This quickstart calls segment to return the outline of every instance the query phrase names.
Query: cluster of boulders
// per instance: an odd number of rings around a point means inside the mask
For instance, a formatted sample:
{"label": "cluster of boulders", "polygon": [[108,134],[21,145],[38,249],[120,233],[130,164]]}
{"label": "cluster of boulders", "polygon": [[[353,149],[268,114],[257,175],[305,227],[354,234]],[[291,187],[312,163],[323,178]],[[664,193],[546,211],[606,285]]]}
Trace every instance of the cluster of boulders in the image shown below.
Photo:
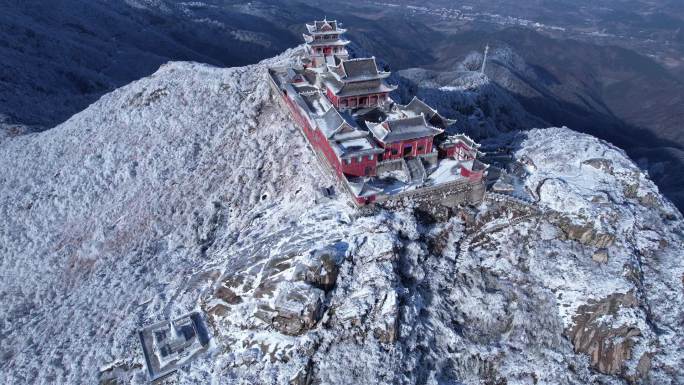
{"label": "cluster of boulders", "polygon": [[569,218],[556,215],[558,227],[562,230],[565,238],[571,240],[579,242],[584,245],[590,246],[604,250],[615,242],[615,235],[595,229],[591,223],[586,222],[582,223],[578,223],[569,219]]}
{"label": "cluster of boulders", "polygon": [[315,250],[305,255],[294,255],[272,258],[265,262],[259,271],[248,271],[238,272],[222,278],[214,291],[213,298],[208,300],[210,314],[221,316],[227,315],[226,309],[241,304],[246,300],[253,311],[252,316],[261,321],[261,326],[257,323],[256,328],[267,326],[273,328],[283,334],[293,336],[300,335],[314,327],[323,315],[327,294],[335,287],[340,263],[344,257],[333,247],[321,250]]}

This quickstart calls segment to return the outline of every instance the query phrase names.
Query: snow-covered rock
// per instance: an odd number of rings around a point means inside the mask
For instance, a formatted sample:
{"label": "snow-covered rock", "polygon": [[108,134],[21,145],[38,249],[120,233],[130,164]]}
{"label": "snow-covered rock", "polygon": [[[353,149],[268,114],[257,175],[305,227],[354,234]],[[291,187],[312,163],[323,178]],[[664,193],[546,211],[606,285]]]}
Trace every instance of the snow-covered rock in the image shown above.
{"label": "snow-covered rock", "polygon": [[[364,211],[351,208],[343,195],[317,201],[319,187],[332,184],[269,89],[264,72],[266,66],[289,62],[298,52],[294,50],[254,66],[224,69],[193,63],[168,63],[151,76],[112,92],[61,125],[41,133],[0,140],[0,335],[0,383],[92,384],[112,376],[132,385],[146,383],[143,356],[135,332],[143,325],[196,310],[204,312],[212,336],[211,349],[165,382],[177,384],[485,384],[623,384],[629,381],[669,384],[684,383],[682,320],[683,298],[682,217],[620,150],[591,137],[563,129],[530,130],[515,156],[529,164],[524,184],[540,198],[537,203],[488,199],[478,208],[426,210],[409,202]],[[597,263],[596,253],[608,256]]]}

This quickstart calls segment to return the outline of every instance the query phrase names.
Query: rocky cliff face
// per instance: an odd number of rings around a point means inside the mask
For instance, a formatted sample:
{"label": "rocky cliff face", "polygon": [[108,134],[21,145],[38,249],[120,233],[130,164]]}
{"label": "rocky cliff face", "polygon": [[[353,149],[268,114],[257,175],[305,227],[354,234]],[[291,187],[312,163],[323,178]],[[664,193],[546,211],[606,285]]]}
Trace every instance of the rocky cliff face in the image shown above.
{"label": "rocky cliff face", "polygon": [[62,125],[42,133],[7,138],[0,143],[0,245],[0,296],[3,308],[0,377],[4,383],[146,383],[142,354],[134,331],[148,323],[195,309],[203,310],[213,336],[211,350],[165,382],[177,384],[569,384],[684,383],[683,313],[682,216],[621,151],[592,137],[561,128],[528,131],[513,154],[527,165],[520,173],[521,181],[538,200],[531,204],[491,194],[480,207],[455,209],[403,203],[359,211],[348,206],[345,195],[323,198],[316,189],[333,183],[317,164],[298,131],[273,98],[264,77],[265,66],[289,61],[295,51],[251,67],[224,69],[189,63],[170,63],[151,76],[113,92]]}

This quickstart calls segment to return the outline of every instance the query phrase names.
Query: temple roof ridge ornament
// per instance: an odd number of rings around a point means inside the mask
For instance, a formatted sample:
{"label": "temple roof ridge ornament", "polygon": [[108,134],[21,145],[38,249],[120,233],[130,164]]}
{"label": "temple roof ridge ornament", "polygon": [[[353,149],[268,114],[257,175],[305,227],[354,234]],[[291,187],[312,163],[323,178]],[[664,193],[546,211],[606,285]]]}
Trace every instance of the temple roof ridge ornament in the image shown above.
{"label": "temple roof ridge ornament", "polygon": [[317,20],[312,24],[306,23],[306,27],[309,33],[316,35],[333,34],[341,34],[347,32],[347,30],[339,27],[342,25],[336,21],[338,20],[327,20],[327,17],[324,17],[324,20]]}

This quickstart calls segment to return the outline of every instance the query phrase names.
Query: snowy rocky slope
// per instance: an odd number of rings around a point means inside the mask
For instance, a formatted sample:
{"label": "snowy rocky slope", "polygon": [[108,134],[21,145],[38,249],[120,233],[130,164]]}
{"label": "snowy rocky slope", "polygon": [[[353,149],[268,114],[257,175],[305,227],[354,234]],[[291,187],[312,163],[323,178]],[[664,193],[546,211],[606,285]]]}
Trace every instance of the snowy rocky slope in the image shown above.
{"label": "snowy rocky slope", "polygon": [[54,0],[48,3],[40,0],[4,1],[0,2],[0,131],[3,136],[3,123],[35,125],[45,129],[64,121],[96,100],[105,93],[154,72],[161,64],[171,60],[193,60],[224,66],[244,65],[272,56],[293,44],[299,36],[289,32],[285,25],[277,25],[251,13],[250,5],[216,0],[194,1],[160,0]]}
{"label": "snowy rocky slope", "polygon": [[248,67],[224,69],[191,63],[169,63],[151,76],[114,91],[63,124],[45,132],[8,138],[0,143],[0,301],[0,383],[75,384],[141,384],[147,382],[136,330],[154,321],[200,309],[205,314],[213,338],[210,351],[164,382],[170,384],[569,384],[684,383],[682,216],[620,150],[589,136],[558,128],[528,131],[518,144],[516,156],[525,166],[519,176],[538,200],[534,205],[491,194],[478,208],[433,207],[406,202],[364,210],[351,208],[343,195],[322,199],[316,189],[334,183],[317,163],[294,125],[272,97],[264,75],[265,66],[288,62],[297,51]]}

